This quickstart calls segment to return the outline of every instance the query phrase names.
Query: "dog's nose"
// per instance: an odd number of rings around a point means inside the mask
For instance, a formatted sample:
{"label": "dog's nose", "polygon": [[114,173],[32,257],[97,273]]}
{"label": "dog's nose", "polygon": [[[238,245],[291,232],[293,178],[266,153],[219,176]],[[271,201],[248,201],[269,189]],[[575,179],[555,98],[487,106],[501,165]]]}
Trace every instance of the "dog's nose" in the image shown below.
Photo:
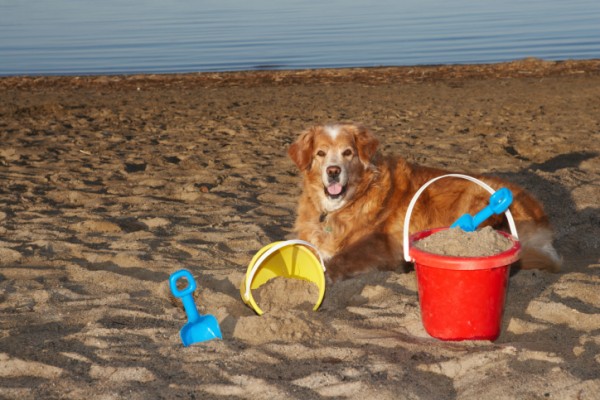
{"label": "dog's nose", "polygon": [[328,176],[331,178],[335,178],[339,176],[341,172],[341,168],[338,166],[329,166],[326,171]]}

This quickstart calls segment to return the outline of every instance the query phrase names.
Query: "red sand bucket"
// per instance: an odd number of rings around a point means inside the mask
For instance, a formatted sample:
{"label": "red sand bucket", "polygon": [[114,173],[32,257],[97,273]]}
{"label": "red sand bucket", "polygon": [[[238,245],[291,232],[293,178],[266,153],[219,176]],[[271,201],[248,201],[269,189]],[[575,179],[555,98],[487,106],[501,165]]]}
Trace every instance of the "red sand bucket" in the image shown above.
{"label": "red sand bucket", "polygon": [[410,216],[417,199],[427,186],[439,179],[450,177],[463,178],[479,184],[493,194],[494,190],[483,182],[469,176],[457,174],[449,174],[432,179],[420,188],[411,201],[407,210],[404,227],[404,252],[406,261],[415,263],[422,320],[425,330],[433,337],[444,340],[494,340],[499,337],[510,265],[518,260],[521,246],[517,239],[517,233],[513,218],[508,209],[506,214],[512,234],[497,232],[513,241],[513,246],[508,250],[489,257],[456,257],[434,254],[422,251],[412,246],[415,242],[447,228],[438,228],[417,233],[408,238]]}

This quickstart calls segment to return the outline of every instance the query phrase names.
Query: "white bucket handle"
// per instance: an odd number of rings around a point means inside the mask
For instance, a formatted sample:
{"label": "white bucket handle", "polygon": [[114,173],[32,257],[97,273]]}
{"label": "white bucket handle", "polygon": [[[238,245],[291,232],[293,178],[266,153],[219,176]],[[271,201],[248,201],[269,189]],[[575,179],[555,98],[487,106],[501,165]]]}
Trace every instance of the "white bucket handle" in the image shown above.
{"label": "white bucket handle", "polygon": [[[427,187],[434,182],[443,178],[453,177],[465,179],[478,184],[492,194],[496,193],[494,189],[484,182],[468,175],[458,174],[446,174],[432,179],[426,183],[416,192],[408,206],[404,222],[403,233],[403,244],[404,258],[406,262],[411,262],[415,261],[409,256],[409,232],[410,218],[414,207],[418,198]],[[505,213],[507,218],[510,230],[513,236],[518,240],[518,236],[514,220],[508,208]]]}
{"label": "white bucket handle", "polygon": [[245,285],[245,291],[244,296],[246,300],[250,300],[251,290],[251,283],[256,272],[262,263],[270,256],[274,253],[283,248],[289,246],[298,245],[302,245],[310,248],[314,250],[318,257],[324,272],[325,272],[325,268],[324,263],[319,251],[315,246],[308,242],[298,239],[293,239],[280,242],[276,244],[263,253],[254,264],[249,274],[247,274]]}

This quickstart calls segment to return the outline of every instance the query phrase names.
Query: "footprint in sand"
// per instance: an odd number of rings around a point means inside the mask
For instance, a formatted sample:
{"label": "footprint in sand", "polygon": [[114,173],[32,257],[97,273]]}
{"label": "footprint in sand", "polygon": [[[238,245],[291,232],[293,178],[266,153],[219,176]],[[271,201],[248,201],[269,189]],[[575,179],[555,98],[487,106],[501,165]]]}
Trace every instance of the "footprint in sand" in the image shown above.
{"label": "footprint in sand", "polygon": [[70,228],[78,232],[84,233],[88,232],[101,233],[118,233],[123,230],[116,224],[108,221],[94,220],[87,220],[74,224],[70,225]]}

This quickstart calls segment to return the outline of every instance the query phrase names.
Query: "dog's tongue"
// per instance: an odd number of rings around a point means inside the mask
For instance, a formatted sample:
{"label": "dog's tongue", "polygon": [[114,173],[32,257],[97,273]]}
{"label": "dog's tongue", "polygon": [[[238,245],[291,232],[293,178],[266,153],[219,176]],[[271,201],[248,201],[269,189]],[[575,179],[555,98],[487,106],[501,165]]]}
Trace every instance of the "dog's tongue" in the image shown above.
{"label": "dog's tongue", "polygon": [[338,195],[342,192],[343,186],[339,183],[331,183],[327,188],[327,192],[331,195],[333,196]]}

